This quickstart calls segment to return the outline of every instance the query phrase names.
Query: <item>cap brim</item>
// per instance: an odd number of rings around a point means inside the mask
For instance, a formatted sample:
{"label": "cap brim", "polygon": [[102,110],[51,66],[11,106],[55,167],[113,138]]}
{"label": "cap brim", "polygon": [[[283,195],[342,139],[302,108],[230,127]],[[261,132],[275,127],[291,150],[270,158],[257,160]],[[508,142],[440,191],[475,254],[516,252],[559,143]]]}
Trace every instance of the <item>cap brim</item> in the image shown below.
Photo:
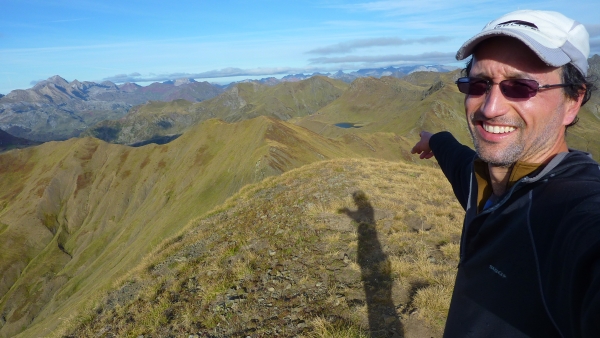
{"label": "cap brim", "polygon": [[522,32],[508,29],[496,28],[496,29],[484,31],[477,34],[463,44],[457,52],[456,57],[457,60],[462,60],[473,54],[474,51],[477,45],[483,41],[494,37],[507,36],[517,39],[529,47],[542,61],[551,66],[558,67],[571,62],[571,58],[559,48],[553,48],[547,47],[541,44],[533,38]]}

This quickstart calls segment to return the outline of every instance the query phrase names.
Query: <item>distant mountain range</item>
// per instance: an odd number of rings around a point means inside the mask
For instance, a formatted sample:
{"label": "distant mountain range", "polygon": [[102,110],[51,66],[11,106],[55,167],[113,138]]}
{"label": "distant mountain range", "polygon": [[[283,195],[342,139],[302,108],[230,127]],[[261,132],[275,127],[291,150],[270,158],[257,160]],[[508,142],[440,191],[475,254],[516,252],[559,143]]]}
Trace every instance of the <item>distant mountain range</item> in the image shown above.
{"label": "distant mountain range", "polygon": [[239,82],[256,82],[268,85],[274,85],[283,82],[294,82],[304,80],[317,75],[326,76],[330,78],[343,81],[349,83],[353,82],[355,79],[363,77],[370,77],[379,78],[386,76],[401,78],[409,74],[416,72],[447,72],[458,69],[457,67],[438,65],[420,65],[416,66],[412,66],[375,68],[363,69],[346,73],[341,70],[335,73],[291,74],[278,79],[274,77],[263,78],[258,80],[247,79]]}
{"label": "distant mountain range", "polygon": [[[229,122],[260,115],[272,116],[285,119],[303,116],[301,110],[306,109],[310,115],[341,94],[335,94],[324,101],[308,103],[302,99],[298,101],[296,95],[299,91],[291,87],[278,91],[285,97],[278,103],[274,101],[263,102],[260,97],[275,94],[276,90],[266,89],[287,83],[303,81],[315,77],[327,78],[347,83],[366,77],[379,78],[388,77],[408,80],[413,74],[425,73],[434,74],[446,73],[458,68],[438,65],[364,69],[350,72],[339,71],[334,73],[290,74],[279,79],[272,77],[257,79],[249,79],[224,85],[212,84],[185,78],[142,86],[132,83],[117,85],[109,81],[99,83],[76,80],[69,82],[57,75],[38,83],[32,88],[25,90],[15,90],[4,96],[0,94],[0,129],[19,138],[41,142],[66,139],[83,135],[94,136],[109,142],[128,144],[146,144],[151,141],[159,143],[170,140],[188,126],[208,118],[219,117]],[[596,55],[589,59],[591,74],[600,74],[600,56]],[[430,77],[419,76],[409,81],[418,85],[429,85]],[[252,91],[239,86],[247,83],[254,83]],[[153,111],[151,121],[140,123],[140,119],[148,119],[148,111]],[[203,102],[225,94],[213,104]],[[415,83],[420,78],[427,79],[424,83]],[[235,97],[241,100],[237,103],[230,101]],[[254,99],[262,102],[258,104],[253,102]],[[332,94],[326,90],[325,96]],[[253,94],[253,98],[243,97]],[[157,113],[157,108],[163,112]],[[285,102],[289,98],[293,101]]]}
{"label": "distant mountain range", "polygon": [[15,90],[4,96],[0,94],[0,129],[18,137],[42,142],[54,140],[62,140],[77,136],[92,125],[105,120],[117,120],[123,117],[132,107],[152,101],[162,101],[166,102],[181,99],[191,102],[200,102],[217,96],[238,83],[253,82],[271,86],[281,83],[302,81],[316,75],[322,75],[349,83],[360,77],[370,76],[378,78],[384,76],[401,77],[415,71],[443,72],[452,69],[444,66],[411,66],[409,67],[392,67],[373,69],[365,69],[347,73],[341,71],[331,74],[301,74],[287,75],[280,79],[272,77],[255,80],[246,80],[223,86],[204,82],[198,82],[193,79],[184,78],[160,83],[156,82],[146,86],[140,86],[134,83],[126,83],[119,85],[109,81],[98,83],[87,81],[81,82],[77,80],[69,82],[57,75],[38,83],[32,88],[24,90]]}
{"label": "distant mountain range", "polygon": [[87,81],[81,82],[77,80],[69,82],[57,75],[38,83],[33,88],[25,90],[15,90],[0,98],[0,129],[18,137],[39,141],[62,140],[77,136],[91,125],[103,120],[119,119],[127,113],[133,106],[145,103],[152,100],[161,101],[171,101],[177,99],[183,99],[193,102],[199,102],[216,96],[223,92],[222,87],[204,82],[199,82],[189,79],[183,79],[161,83],[154,83],[145,87],[132,83],[126,83],[119,86],[109,81],[97,83]]}

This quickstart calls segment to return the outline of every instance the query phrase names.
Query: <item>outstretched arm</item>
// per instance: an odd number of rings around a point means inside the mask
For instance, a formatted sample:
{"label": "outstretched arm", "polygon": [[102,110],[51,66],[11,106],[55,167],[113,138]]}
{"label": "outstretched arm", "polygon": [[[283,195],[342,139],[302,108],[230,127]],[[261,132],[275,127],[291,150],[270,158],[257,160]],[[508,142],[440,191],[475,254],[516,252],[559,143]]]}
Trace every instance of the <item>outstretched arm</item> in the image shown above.
{"label": "outstretched arm", "polygon": [[420,154],[420,159],[429,159],[434,156],[434,155],[429,145],[429,143],[430,139],[433,134],[426,131],[421,131],[419,135],[421,137],[420,141],[415,144],[411,151],[412,154]]}
{"label": "outstretched arm", "polygon": [[441,132],[434,134],[424,131],[420,133],[421,139],[413,148],[411,152],[416,154],[420,154],[420,159],[429,159],[434,156],[445,175],[453,186],[454,193],[462,206],[466,209],[468,197],[470,192],[471,174],[473,167],[473,161],[476,155],[475,151],[468,147],[459,143],[449,132]]}

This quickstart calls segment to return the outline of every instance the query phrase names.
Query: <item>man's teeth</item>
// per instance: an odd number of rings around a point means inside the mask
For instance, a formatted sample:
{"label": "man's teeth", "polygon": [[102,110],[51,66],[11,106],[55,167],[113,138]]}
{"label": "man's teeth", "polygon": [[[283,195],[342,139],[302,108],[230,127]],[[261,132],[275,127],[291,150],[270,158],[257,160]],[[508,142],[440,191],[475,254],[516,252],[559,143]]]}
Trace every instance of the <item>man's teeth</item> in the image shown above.
{"label": "man's teeth", "polygon": [[517,128],[510,126],[493,126],[485,124],[483,124],[483,128],[488,132],[490,133],[499,134],[511,132],[515,130]]}

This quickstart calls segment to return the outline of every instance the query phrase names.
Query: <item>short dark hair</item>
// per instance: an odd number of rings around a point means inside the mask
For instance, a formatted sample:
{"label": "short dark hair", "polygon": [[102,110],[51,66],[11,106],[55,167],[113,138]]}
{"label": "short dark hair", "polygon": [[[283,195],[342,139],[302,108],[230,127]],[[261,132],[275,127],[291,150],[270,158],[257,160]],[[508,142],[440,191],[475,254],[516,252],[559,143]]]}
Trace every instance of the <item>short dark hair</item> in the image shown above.
{"label": "short dark hair", "polygon": [[576,101],[580,95],[584,95],[582,103],[582,106],[590,99],[592,91],[596,89],[595,82],[591,77],[587,77],[582,74],[573,64],[569,63],[562,67],[562,83],[572,83],[575,85],[564,87],[564,91],[566,96]]}
{"label": "short dark hair", "polygon": [[[562,83],[574,83],[571,86],[563,87],[563,91],[566,97],[576,101],[580,95],[584,95],[581,107],[590,99],[592,92],[596,89],[595,80],[594,78],[584,76],[573,64],[569,63],[561,66],[562,74]],[[472,67],[473,59],[471,56],[463,70],[464,76],[469,76]],[[577,115],[571,124],[566,126],[567,128],[573,126],[578,122],[579,118]]]}
{"label": "short dark hair", "polygon": [[[596,82],[590,77],[584,76],[575,66],[570,63],[562,66],[562,83],[573,83],[574,85],[563,88],[565,95],[573,100],[577,100],[581,94],[583,98],[581,105],[582,106],[591,98],[592,91],[596,89],[594,82]],[[565,127],[568,128],[575,125],[579,120],[579,116],[576,116],[572,122]]]}

